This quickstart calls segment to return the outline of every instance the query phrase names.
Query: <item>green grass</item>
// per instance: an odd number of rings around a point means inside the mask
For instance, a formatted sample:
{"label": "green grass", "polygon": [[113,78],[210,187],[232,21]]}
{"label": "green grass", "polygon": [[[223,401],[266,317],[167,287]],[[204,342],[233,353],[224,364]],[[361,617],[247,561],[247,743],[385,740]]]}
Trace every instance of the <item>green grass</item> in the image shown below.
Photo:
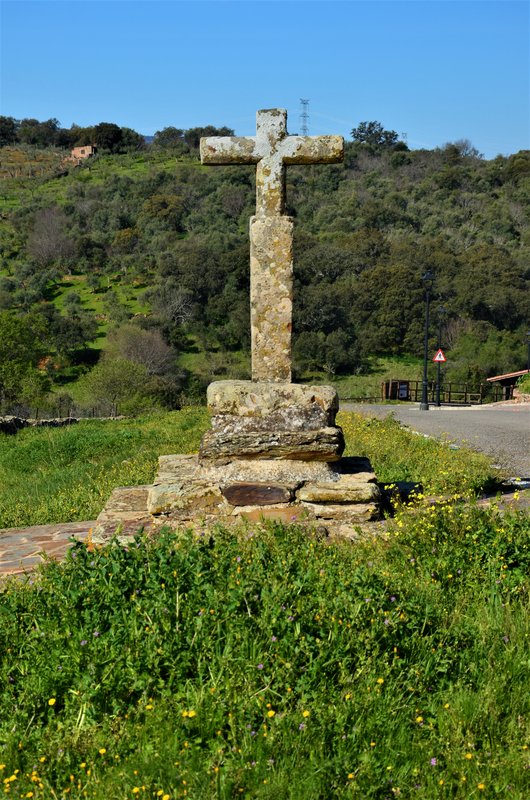
{"label": "green grass", "polygon": [[528,798],[529,743],[529,518],[474,508],[446,506],[418,516],[400,518],[386,540],[328,545],[298,529],[272,525],[213,533],[215,537],[165,533],[154,543],[141,539],[127,549],[114,544],[92,553],[78,544],[62,565],[51,563],[26,584],[14,582],[3,593],[0,614],[0,758],[6,796],[52,798],[258,798],[304,800],[414,798],[510,798]]}
{"label": "green grass", "polygon": [[[330,544],[295,527],[250,525],[211,533],[163,532],[154,542],[140,536],[129,548],[114,544],[92,551],[77,543],[63,563],[50,562],[27,579],[5,582],[0,603],[0,774],[5,796],[60,800],[90,798],[232,799],[237,797],[297,800],[437,798],[527,798],[530,763],[529,624],[530,516],[448,502],[422,510],[402,509],[380,538]],[[136,420],[81,423],[70,428],[25,430],[0,440],[0,505],[5,515],[34,514],[37,521],[95,516],[114,485],[151,481],[158,453],[192,452],[208,422],[205,409],[193,409]],[[392,420],[379,421],[341,413],[349,452],[369,454],[382,480],[410,478],[444,490],[471,492],[493,475],[485,459],[410,434]]]}
{"label": "green grass", "polygon": [[208,425],[206,409],[189,408],[184,410],[150,417],[117,421],[83,421],[71,427],[23,429],[15,436],[0,435],[0,527],[15,527],[54,522],[96,518],[114,487],[150,483],[154,478],[158,455],[197,450],[201,434]]}

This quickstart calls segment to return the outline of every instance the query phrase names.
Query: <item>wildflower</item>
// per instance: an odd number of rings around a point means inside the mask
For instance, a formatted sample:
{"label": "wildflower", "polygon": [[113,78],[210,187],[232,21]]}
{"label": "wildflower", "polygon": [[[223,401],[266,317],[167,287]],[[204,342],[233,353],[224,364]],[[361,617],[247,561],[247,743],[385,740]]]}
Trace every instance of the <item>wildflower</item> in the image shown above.
{"label": "wildflower", "polygon": [[83,639],[82,641],[81,639],[80,646],[84,647],[82,646],[85,646],[87,644],[87,640]]}
{"label": "wildflower", "polygon": [[473,757],[472,753],[469,752],[465,754],[465,758],[468,760],[471,760]]}
{"label": "wildflower", "polygon": [[56,702],[56,698],[50,698],[48,701],[48,705],[50,706],[54,706]]}
{"label": "wildflower", "polygon": [[105,747],[104,749],[103,747],[101,748],[98,751],[100,755],[104,755],[107,752]]}
{"label": "wildflower", "polygon": [[371,741],[370,744],[371,747],[375,747],[376,746],[376,742],[375,741]]}
{"label": "wildflower", "polygon": [[485,789],[485,784],[483,783],[479,783],[477,786],[478,789],[482,791],[483,790]]}
{"label": "wildflower", "polygon": [[134,794],[138,794],[140,792],[140,788],[139,787],[135,787],[132,789],[132,793]]}
{"label": "wildflower", "polygon": [[272,709],[271,708],[268,712],[267,710],[267,717],[271,718],[274,717],[276,712]]}
{"label": "wildflower", "polygon": [[348,777],[348,780],[352,780],[354,778],[354,774],[353,773],[349,773],[347,777]]}
{"label": "wildflower", "polygon": [[96,630],[96,631],[93,632],[93,637],[97,637],[96,638],[100,636],[100,632]]}
{"label": "wildflower", "polygon": [[384,683],[384,679],[382,678],[378,678],[376,682],[376,683],[381,685],[382,684]]}
{"label": "wildflower", "polygon": [[308,717],[310,716],[310,712],[308,710],[304,710],[302,713],[302,716],[307,718]]}
{"label": "wildflower", "polygon": [[259,663],[257,666],[257,669],[262,670],[264,667],[263,663]]}
{"label": "wildflower", "polygon": [[306,727],[305,723],[300,723],[299,726],[299,730],[304,730]]}
{"label": "wildflower", "polygon": [[423,717],[421,716],[417,716],[415,721],[419,724],[423,723]]}
{"label": "wildflower", "polygon": [[436,766],[437,764],[437,759],[434,757],[430,759],[430,763],[432,766]]}

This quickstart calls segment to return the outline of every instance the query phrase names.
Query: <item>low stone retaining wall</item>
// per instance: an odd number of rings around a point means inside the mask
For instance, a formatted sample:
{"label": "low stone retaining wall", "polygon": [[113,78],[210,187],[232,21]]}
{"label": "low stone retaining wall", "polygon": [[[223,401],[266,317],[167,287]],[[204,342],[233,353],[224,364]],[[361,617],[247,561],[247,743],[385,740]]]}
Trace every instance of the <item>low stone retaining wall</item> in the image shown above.
{"label": "low stone retaining wall", "polygon": [[36,419],[27,419],[15,416],[5,416],[0,418],[0,433],[16,434],[18,430],[28,427],[61,427],[77,423],[79,419],[70,417],[66,418]]}

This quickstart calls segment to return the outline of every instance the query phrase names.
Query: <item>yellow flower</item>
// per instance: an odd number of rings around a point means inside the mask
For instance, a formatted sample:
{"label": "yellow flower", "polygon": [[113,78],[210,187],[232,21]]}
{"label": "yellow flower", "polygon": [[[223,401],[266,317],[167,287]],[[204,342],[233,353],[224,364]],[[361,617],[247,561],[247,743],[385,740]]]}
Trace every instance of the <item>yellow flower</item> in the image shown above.
{"label": "yellow flower", "polygon": [[151,710],[153,709],[153,705],[151,704],[147,704],[145,707],[146,710]]}
{"label": "yellow flower", "polygon": [[50,706],[54,706],[56,702],[56,698],[50,698],[48,701],[48,705]]}
{"label": "yellow flower", "polygon": [[302,713],[302,716],[307,718],[308,717],[310,716],[310,712],[308,710],[304,710]]}
{"label": "yellow flower", "polygon": [[382,678],[378,678],[376,682],[378,683],[376,684],[382,684],[384,683],[384,679]]}
{"label": "yellow flower", "polygon": [[139,787],[135,787],[132,789],[132,793],[134,794],[138,794],[140,792],[140,788]]}
{"label": "yellow flower", "polygon": [[274,710],[270,709],[267,713],[267,717],[271,718],[274,717],[276,712]]}
{"label": "yellow flower", "polygon": [[103,755],[107,752],[106,749],[107,748],[100,748],[99,750],[99,754]]}
{"label": "yellow flower", "polygon": [[349,773],[347,777],[348,777],[349,781],[350,780],[354,778],[354,774],[353,773]]}
{"label": "yellow flower", "polygon": [[39,760],[40,763],[44,763],[46,761],[46,757],[42,756],[44,757],[40,757]]}
{"label": "yellow flower", "polygon": [[465,754],[465,758],[468,760],[471,760],[473,757],[473,755],[469,752]]}
{"label": "yellow flower", "polygon": [[483,783],[479,783],[477,787],[481,791],[485,789],[485,784]]}
{"label": "yellow flower", "polygon": [[170,796],[169,794],[165,794],[164,796],[163,794],[162,800],[170,800]]}
{"label": "yellow flower", "polygon": [[419,724],[423,722],[423,717],[421,716],[417,716],[416,718],[416,722]]}

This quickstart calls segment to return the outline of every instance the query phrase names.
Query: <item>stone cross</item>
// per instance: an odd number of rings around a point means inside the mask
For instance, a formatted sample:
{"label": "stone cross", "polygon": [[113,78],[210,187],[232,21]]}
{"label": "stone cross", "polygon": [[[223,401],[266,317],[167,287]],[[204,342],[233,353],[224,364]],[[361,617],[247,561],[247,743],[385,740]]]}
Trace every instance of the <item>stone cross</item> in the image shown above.
{"label": "stone cross", "polygon": [[343,138],[339,136],[289,136],[286,129],[287,113],[283,108],[257,111],[256,137],[210,137],[201,139],[200,150],[202,163],[216,165],[243,164],[256,164],[256,215],[250,219],[250,283],[252,381],[291,382],[291,345],[293,278],[293,219],[285,215],[285,167],[291,164],[331,163],[343,160]]}

